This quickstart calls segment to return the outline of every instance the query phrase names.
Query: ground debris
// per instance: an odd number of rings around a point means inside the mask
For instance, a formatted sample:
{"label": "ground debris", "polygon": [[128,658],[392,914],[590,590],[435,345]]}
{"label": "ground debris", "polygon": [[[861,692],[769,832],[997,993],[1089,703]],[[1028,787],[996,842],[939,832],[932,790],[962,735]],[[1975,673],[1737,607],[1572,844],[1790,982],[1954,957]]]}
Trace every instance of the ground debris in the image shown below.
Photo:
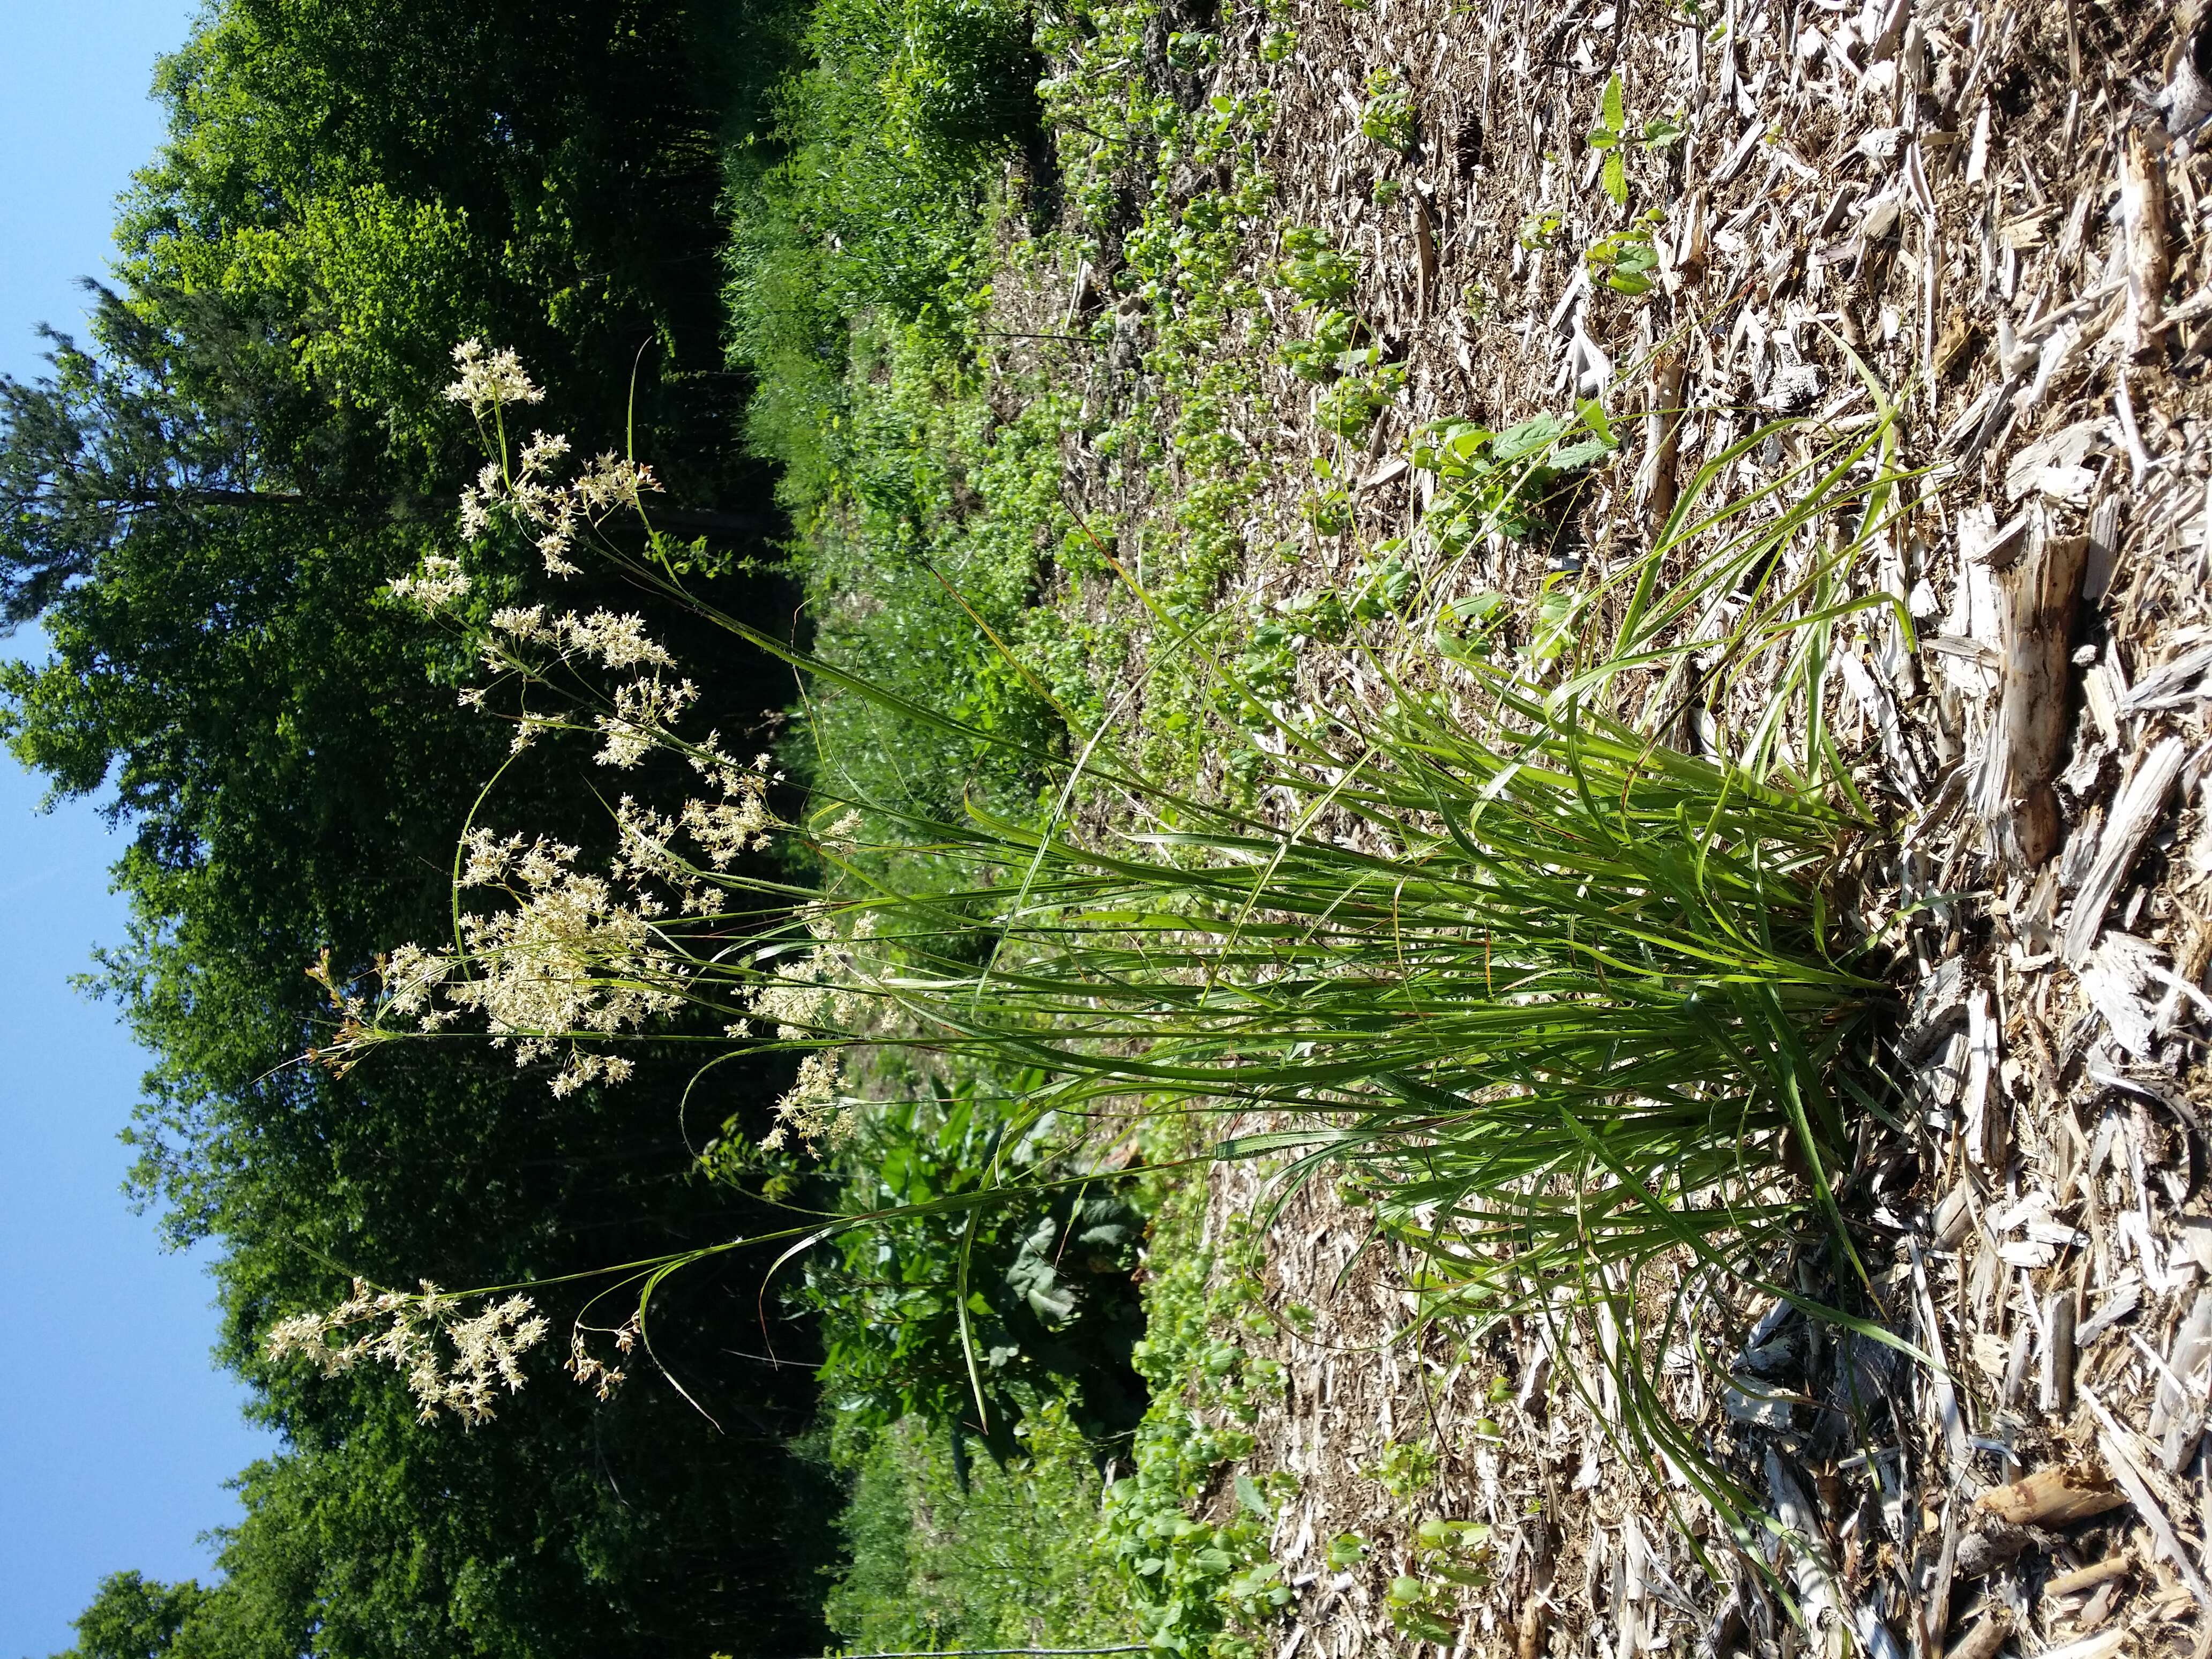
{"label": "ground debris", "polygon": [[[1261,29],[1224,30],[1209,94],[1273,95],[1267,155],[1284,224],[1310,227],[1361,258],[1360,302],[1404,378],[1345,491],[1347,528],[1319,530],[1304,509],[1310,460],[1327,453],[1310,388],[1276,362],[1250,365],[1281,416],[1252,463],[1268,469],[1233,597],[1266,606],[1352,577],[1378,542],[1416,535],[1427,480],[1403,463],[1417,426],[1456,416],[1496,428],[1590,396],[1636,416],[1635,451],[1573,548],[1477,547],[1459,580],[1524,599],[1559,570],[1599,572],[1663,518],[1693,472],[1774,410],[1871,419],[1865,374],[1894,399],[1915,496],[1886,533],[1881,579],[1899,611],[1869,612],[1843,667],[1836,726],[1897,842],[1858,872],[1864,921],[1898,962],[1898,1059],[1914,1091],[1848,1176],[1863,1231],[1864,1332],[1817,1329],[1791,1310],[1700,1304],[1726,1363],[1668,1362],[1660,1378],[1682,1421],[1780,1517],[1791,1541],[1735,1539],[1680,1468],[1625,1449],[1596,1322],[1566,1310],[1468,1324],[1423,1321],[1419,1272],[1325,1182],[1272,1202],[1250,1164],[1212,1174],[1213,1221],[1270,1217],[1257,1351],[1283,1362],[1288,1389],[1258,1420],[1250,1465],[1298,1476],[1276,1527],[1302,1656],[1401,1650],[1385,1601],[1425,1515],[1488,1524],[1493,1580],[1457,1593],[1458,1655],[1797,1652],[1780,1587],[1825,1617],[1822,1647],[1991,1659],[2002,1648],[2082,1658],[2207,1644],[2205,1422],[2212,1391],[2212,1216],[2202,1121],[2212,921],[2212,161],[2192,148],[2212,107],[2197,8],[1924,0],[1729,1],[1718,7],[1291,0],[1279,10],[1296,50],[1267,58]],[[1680,127],[1629,156],[1627,203],[1611,199],[1588,141],[1603,85],[1619,73],[1630,116]],[[1358,85],[1395,67],[1418,108],[1418,140],[1401,152],[1362,137]],[[1432,1446],[1435,1480],[1411,1498],[1388,1492],[1373,1471],[1396,1443]],[[1328,1540],[1352,1532],[1372,1547],[1351,1572],[1322,1567]],[[1092,472],[1069,476],[1081,509],[1127,512]],[[1747,482],[1772,476],[1781,446],[1737,462]],[[1632,236],[1649,235],[1648,276],[1619,261]],[[1032,325],[1061,327],[1063,277]],[[1279,250],[1258,248],[1247,276],[1263,283]],[[1358,682],[1311,697],[1380,695]]]}

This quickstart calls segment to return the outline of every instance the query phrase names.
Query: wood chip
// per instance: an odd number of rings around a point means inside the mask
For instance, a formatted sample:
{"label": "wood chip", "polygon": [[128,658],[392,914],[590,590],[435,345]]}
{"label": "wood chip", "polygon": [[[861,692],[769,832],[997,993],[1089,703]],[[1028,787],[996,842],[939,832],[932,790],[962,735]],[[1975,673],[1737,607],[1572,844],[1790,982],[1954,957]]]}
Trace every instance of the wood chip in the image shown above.
{"label": "wood chip", "polygon": [[2085,537],[2033,533],[2027,553],[1998,577],[2002,668],[1999,708],[1969,786],[1969,799],[2008,863],[2022,871],[2040,866],[2057,847],[2063,825],[2052,783],[2069,725],[2070,635],[2088,543]]}
{"label": "wood chip", "polygon": [[2120,208],[2125,238],[2128,290],[2122,340],[2124,355],[2132,358],[2148,348],[2160,323],[2170,264],[2167,246],[2167,227],[2162,164],[2141,128],[2130,127],[2122,149]]}
{"label": "wood chip", "polygon": [[2114,1041],[2138,1060],[2150,1060],[2155,1054],[2156,1009],[2149,993],[2160,983],[2153,974],[2160,952],[2157,947],[2130,935],[2115,932],[2104,936],[2078,973],[2077,979],[2088,1002],[2104,1018]]}
{"label": "wood chip", "polygon": [[2045,1598],[2073,1595],[2125,1576],[2132,1570],[2132,1558],[2123,1552],[2083,1567],[2054,1576],[2044,1585]]}
{"label": "wood chip", "polygon": [[2128,1495],[2083,1465],[2050,1465],[2035,1471],[2017,1482],[1983,1493],[1975,1506],[2013,1525],[2059,1527],[2121,1507],[2129,1501]]}
{"label": "wood chip", "polygon": [[2160,1443],[2160,1465],[2169,1474],[2176,1474],[2194,1452],[2203,1429],[2204,1385],[2191,1381],[2212,1354],[2212,1288],[2199,1292],[2189,1316],[2176,1332],[2165,1361],[2166,1373],[2160,1382],[2148,1424],[2149,1437]]}
{"label": "wood chip", "polygon": [[2171,1522],[2152,1490],[2148,1477],[2125,1446],[2126,1432],[2093,1389],[2084,1386],[2080,1393],[2100,1422],[2099,1446],[2114,1476],[2150,1531],[2154,1540],[2201,1607],[2212,1613],[2212,1589],[2183,1548]]}
{"label": "wood chip", "polygon": [[2136,761],[2115,796],[2098,844],[2096,858],[2084,880],[2063,939],[2063,953],[2070,965],[2080,966],[2095,945],[2107,911],[2141,845],[2162,815],[2167,799],[2189,751],[2185,740],[2170,737]]}
{"label": "wood chip", "polygon": [[2053,1293],[2046,1314],[2039,1403],[2044,1413],[2066,1415],[2072,1411],[2076,1347],[2075,1335],[2076,1313],[2075,1300],[2071,1291],[2062,1291]]}
{"label": "wood chip", "polygon": [[2011,1632],[2010,1618],[2004,1609],[1999,1607],[1988,1613],[1964,1637],[1946,1652],[1943,1659],[1993,1659]]}
{"label": "wood chip", "polygon": [[2127,1644],[2128,1631],[2124,1624],[2068,1644],[2044,1650],[2039,1659],[2108,1659]]}

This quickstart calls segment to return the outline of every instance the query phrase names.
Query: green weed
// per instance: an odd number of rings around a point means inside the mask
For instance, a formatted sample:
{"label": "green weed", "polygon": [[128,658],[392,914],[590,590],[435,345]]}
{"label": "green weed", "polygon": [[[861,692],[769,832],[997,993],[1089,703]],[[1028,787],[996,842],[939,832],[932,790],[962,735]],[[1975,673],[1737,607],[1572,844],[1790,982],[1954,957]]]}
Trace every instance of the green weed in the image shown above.
{"label": "green weed", "polygon": [[1417,134],[1417,112],[1410,90],[1405,85],[1403,76],[1395,67],[1385,65],[1370,71],[1366,78],[1367,99],[1360,112],[1360,127],[1364,135],[1385,148],[1402,155],[1413,150]]}
{"label": "green weed", "polygon": [[1600,174],[1601,188],[1618,207],[1628,204],[1629,185],[1625,154],[1631,145],[1656,154],[1681,141],[1688,130],[1678,118],[1656,117],[1632,131],[1626,111],[1621,76],[1617,71],[1609,77],[1601,92],[1600,116],[1585,137],[1589,147],[1603,154]]}
{"label": "green weed", "polygon": [[945,1434],[914,1418],[878,1431],[844,1430],[843,1461],[851,1472],[850,1502],[840,1522],[848,1562],[827,1595],[824,1620],[854,1650],[904,1651],[1001,1647],[1105,1645],[1142,1639],[1141,1613],[1123,1570],[1101,1534],[1098,1516],[1103,1490],[1093,1449],[1056,1402],[1048,1402],[1022,1423],[1016,1453],[1004,1466],[962,1457]]}

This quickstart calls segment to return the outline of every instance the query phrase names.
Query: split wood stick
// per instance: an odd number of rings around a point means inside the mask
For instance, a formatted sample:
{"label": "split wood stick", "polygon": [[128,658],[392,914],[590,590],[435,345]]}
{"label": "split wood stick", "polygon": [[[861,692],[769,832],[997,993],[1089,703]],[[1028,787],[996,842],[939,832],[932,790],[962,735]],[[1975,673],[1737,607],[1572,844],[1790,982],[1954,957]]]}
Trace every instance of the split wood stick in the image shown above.
{"label": "split wood stick", "polygon": [[2040,1659],[2109,1659],[2126,1644],[2129,1631],[2124,1623],[2066,1644],[2045,1650]]}
{"label": "split wood stick", "polygon": [[2121,153],[2121,210],[2127,248],[2127,297],[2121,344],[2127,356],[2134,357],[2148,348],[2161,321],[2163,298],[2170,271],[2167,247],[2167,217],[2161,164],[2141,129],[2130,129]]}
{"label": "split wood stick", "polygon": [[2084,1467],[2050,1464],[2014,1483],[1984,1493],[1977,1501],[1977,1506],[2014,1525],[2062,1526],[2124,1506],[2129,1501],[2128,1495]]}
{"label": "split wood stick", "polygon": [[1418,319],[1425,319],[1435,308],[1438,258],[1437,243],[1429,207],[1419,190],[1413,191],[1413,216],[1419,262],[1416,312]]}
{"label": "split wood stick", "polygon": [[2160,1462],[2167,1473],[2174,1474],[2196,1448],[2196,1435],[2201,1429],[2202,1386],[2192,1386],[2190,1379],[2212,1352],[2212,1289],[2200,1291],[2188,1316],[2174,1334],[2154,1400],[2148,1431],[2152,1440],[2162,1442]]}
{"label": "split wood stick", "polygon": [[2095,946],[2105,917],[2142,843],[2162,817],[2166,799],[2187,757],[2189,745],[2182,738],[2170,736],[2146,754],[2140,754],[2116,793],[2090,869],[2083,880],[2062,946],[2068,964],[2079,968]]}
{"label": "split wood stick", "polygon": [[1964,1468],[1969,1458],[1969,1436],[1953,1383],[1921,1250],[1917,1242],[1907,1239],[1923,1344],[1936,1363],[1929,1374],[1930,1389],[1939,1422],[1944,1429],[1954,1470]]}
{"label": "split wood stick", "polygon": [[2010,1617],[2001,1607],[1986,1616],[1945,1654],[1944,1659],[1993,1659],[2010,1633]]}
{"label": "split wood stick", "polygon": [[2171,1522],[2149,1485],[2148,1479],[2128,1450],[2121,1425],[2092,1389],[2083,1384],[2079,1393],[2098,1419],[2100,1447],[2109,1467],[2150,1532],[2159,1550],[2172,1562],[2178,1574],[2201,1606],[2212,1612],[2212,1589],[2183,1547]]}
{"label": "split wood stick", "polygon": [[1649,489],[1646,520],[1655,540],[1673,513],[1678,496],[1677,471],[1686,363],[1679,350],[1664,356],[1654,368],[1645,422]]}
{"label": "split wood stick", "polygon": [[1516,1632],[1516,1659],[1537,1659],[1541,1651],[1547,1623],[1546,1598],[1540,1594],[1532,1594],[1522,1608]]}
{"label": "split wood stick", "polygon": [[2129,1573],[2133,1565],[2131,1557],[2124,1552],[2106,1558],[2099,1562],[2054,1577],[2044,1586],[2045,1597],[2066,1596],[2080,1593]]}
{"label": "split wood stick", "polygon": [[2088,544],[2086,536],[2051,537],[2037,528],[2026,553],[1998,574],[2001,678],[1999,707],[1970,785],[1972,803],[2008,861],[2016,869],[2033,869],[2045,862],[2057,846],[2062,823],[2052,784],[2068,733],[2070,635]]}
{"label": "split wood stick", "polygon": [[2076,1307],[2073,1293],[2063,1290],[2053,1294],[2045,1319],[2045,1333],[2039,1404],[2044,1412],[2067,1414],[2072,1411],[2076,1351]]}

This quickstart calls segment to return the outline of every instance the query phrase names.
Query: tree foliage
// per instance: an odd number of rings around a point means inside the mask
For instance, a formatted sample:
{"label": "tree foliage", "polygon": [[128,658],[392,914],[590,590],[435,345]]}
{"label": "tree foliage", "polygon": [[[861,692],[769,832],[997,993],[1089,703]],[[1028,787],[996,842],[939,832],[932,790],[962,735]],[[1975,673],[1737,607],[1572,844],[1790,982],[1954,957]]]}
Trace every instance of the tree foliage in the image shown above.
{"label": "tree foliage", "polygon": [[[668,1058],[623,1090],[558,1101],[499,1054],[431,1052],[336,1075],[301,1062],[330,1013],[308,965],[364,971],[381,948],[447,928],[452,848],[481,787],[507,757],[501,732],[456,703],[457,647],[383,590],[428,552],[456,553],[451,504],[482,459],[468,415],[439,396],[459,337],[519,348],[549,391],[538,416],[585,453],[635,446],[668,481],[668,501],[722,538],[699,556],[719,603],[772,615],[781,590],[731,567],[768,521],[762,476],[731,441],[742,384],[720,371],[718,147],[785,38],[776,13],[684,0],[220,0],[156,78],[170,137],[125,202],[118,270],[82,343],[55,337],[49,378],[0,386],[0,596],[10,622],[39,621],[51,654],[5,670],[0,727],[62,794],[102,792],[132,836],[116,873],[134,918],[94,975],[154,1056],[135,1130],[134,1188],[178,1237],[219,1242],[223,1348],[286,1448],[242,1476],[246,1519],[224,1538],[216,1589],[111,1578],[86,1616],[80,1651],[246,1656],[789,1651],[819,1639],[812,1567],[828,1547],[823,1477],[791,1448],[811,1413],[808,1333],[763,1320],[758,1261],[733,1256],[655,1298],[651,1366],[603,1407],[566,1382],[552,1353],[491,1425],[416,1429],[404,1385],[386,1370],[307,1377],[260,1357],[273,1318],[337,1300],[349,1276],[465,1286],[568,1274],[758,1230],[758,1212],[699,1176],[676,1102],[689,1073]],[[524,756],[485,805],[490,816],[584,839],[605,834],[605,807]],[[483,602],[632,603],[605,578],[552,592],[518,550],[475,554]],[[790,696],[780,672],[721,649],[700,674],[732,728],[758,723]],[[699,1139],[777,1088],[767,1070],[724,1068],[692,1103]],[[540,1297],[562,1333],[591,1288]]]}

